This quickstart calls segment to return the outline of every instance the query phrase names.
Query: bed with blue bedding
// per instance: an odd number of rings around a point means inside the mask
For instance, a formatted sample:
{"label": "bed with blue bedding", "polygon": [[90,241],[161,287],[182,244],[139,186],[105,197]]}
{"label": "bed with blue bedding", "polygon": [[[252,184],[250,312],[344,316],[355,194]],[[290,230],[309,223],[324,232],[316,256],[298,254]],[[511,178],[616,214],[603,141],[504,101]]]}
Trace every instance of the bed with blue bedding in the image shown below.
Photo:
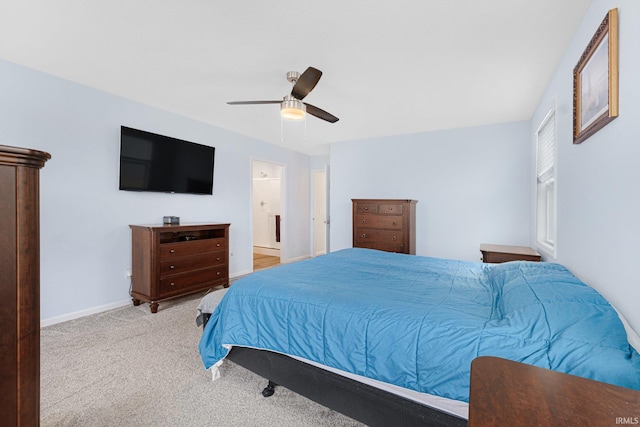
{"label": "bed with blue bedding", "polygon": [[616,312],[602,296],[579,280],[561,265],[551,263],[517,262],[490,264],[398,254],[367,249],[351,248],[307,260],[257,272],[235,282],[212,314],[203,332],[199,347],[204,366],[210,368],[225,358],[233,346],[266,350],[312,361],[322,365],[415,391],[468,403],[471,361],[479,356],[495,356],[634,389],[640,389],[640,356],[628,343],[626,333]]}

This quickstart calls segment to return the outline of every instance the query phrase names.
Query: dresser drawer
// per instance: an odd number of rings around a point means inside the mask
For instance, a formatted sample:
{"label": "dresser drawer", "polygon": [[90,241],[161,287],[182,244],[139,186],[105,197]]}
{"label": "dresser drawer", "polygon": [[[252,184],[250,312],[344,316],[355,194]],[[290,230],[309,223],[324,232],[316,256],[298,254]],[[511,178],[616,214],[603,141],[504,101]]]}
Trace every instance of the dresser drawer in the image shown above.
{"label": "dresser drawer", "polygon": [[160,262],[160,273],[161,277],[182,273],[188,271],[211,267],[213,266],[225,264],[226,260],[225,252],[207,252],[209,253],[198,254],[190,256],[170,259]]}
{"label": "dresser drawer", "polygon": [[209,252],[226,249],[225,239],[221,238],[220,239],[214,238],[216,239],[206,239],[160,244],[160,259],[163,260]]}
{"label": "dresser drawer", "polygon": [[360,243],[369,242],[376,243],[393,244],[404,245],[403,237],[403,233],[393,230],[387,230],[367,228],[357,228],[355,235],[356,242]]}
{"label": "dresser drawer", "polygon": [[400,229],[402,229],[403,225],[402,218],[392,216],[372,215],[356,215],[355,219],[355,223],[356,227],[360,228],[364,227],[371,228]]}
{"label": "dresser drawer", "polygon": [[365,242],[358,245],[358,247],[363,248],[373,249],[390,252],[403,253],[407,253],[406,246],[404,245],[389,244],[369,242]]}
{"label": "dresser drawer", "polygon": [[378,203],[358,203],[355,208],[357,213],[378,213]]}
{"label": "dresser drawer", "polygon": [[390,204],[380,203],[378,207],[378,213],[384,215],[402,215],[403,213],[403,205],[401,204]]}
{"label": "dresser drawer", "polygon": [[532,261],[539,262],[541,257],[536,257],[524,255],[511,254],[505,253],[487,253],[483,255],[482,261],[485,263],[501,263],[513,261]]}
{"label": "dresser drawer", "polygon": [[191,272],[169,276],[160,279],[160,293],[162,298],[194,289],[208,287],[220,281],[226,282],[228,278],[228,269],[226,265],[194,271]]}

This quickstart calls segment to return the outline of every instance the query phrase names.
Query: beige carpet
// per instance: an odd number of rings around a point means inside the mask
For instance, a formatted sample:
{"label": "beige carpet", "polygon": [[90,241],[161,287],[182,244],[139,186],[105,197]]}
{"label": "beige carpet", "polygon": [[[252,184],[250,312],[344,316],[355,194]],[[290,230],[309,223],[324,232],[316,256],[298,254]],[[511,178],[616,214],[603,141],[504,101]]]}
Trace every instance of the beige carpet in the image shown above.
{"label": "beige carpet", "polygon": [[273,397],[265,398],[260,393],[266,385],[266,380],[229,361],[223,364],[221,378],[212,383],[209,371],[205,371],[197,350],[201,329],[195,325],[196,308],[202,294],[161,303],[157,314],[151,314],[147,304],[136,307],[131,306],[43,328],[41,332],[41,426],[48,426],[340,426],[361,426],[352,420],[279,386]]}

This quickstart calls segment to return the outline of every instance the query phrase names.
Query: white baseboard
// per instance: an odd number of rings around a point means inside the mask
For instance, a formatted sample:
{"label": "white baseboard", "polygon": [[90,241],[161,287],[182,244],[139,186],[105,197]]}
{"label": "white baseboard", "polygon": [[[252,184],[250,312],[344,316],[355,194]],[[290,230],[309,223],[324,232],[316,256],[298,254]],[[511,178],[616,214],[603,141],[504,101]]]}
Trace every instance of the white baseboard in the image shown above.
{"label": "white baseboard", "polygon": [[95,307],[70,313],[45,319],[41,320],[40,326],[44,327],[68,321],[87,316],[122,307],[132,304],[130,297],[129,299],[117,302]]}
{"label": "white baseboard", "polygon": [[[130,297],[129,299],[113,303],[95,307],[70,313],[41,320],[40,328],[64,322],[99,313],[123,307],[132,304]],[[230,275],[230,279],[236,279],[242,276],[252,273],[252,270],[245,270],[247,271],[240,272]]]}
{"label": "white baseboard", "polygon": [[287,264],[311,258],[309,255],[306,255],[304,256],[293,258],[283,261],[283,263]]}
{"label": "white baseboard", "polygon": [[249,274],[253,272],[253,270],[246,270],[236,273],[235,273],[232,275],[230,275],[230,280],[233,279],[237,279],[241,277]]}

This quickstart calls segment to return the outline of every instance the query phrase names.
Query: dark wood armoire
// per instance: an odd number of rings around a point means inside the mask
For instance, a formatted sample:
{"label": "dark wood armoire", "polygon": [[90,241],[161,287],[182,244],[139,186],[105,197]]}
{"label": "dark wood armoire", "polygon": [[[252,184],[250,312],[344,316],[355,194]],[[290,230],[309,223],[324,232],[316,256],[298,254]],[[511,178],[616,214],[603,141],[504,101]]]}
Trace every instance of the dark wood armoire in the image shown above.
{"label": "dark wood armoire", "polygon": [[40,285],[39,196],[39,170],[51,156],[47,152],[0,145],[0,339],[1,357],[0,368],[0,411],[4,426],[39,426],[40,392]]}

